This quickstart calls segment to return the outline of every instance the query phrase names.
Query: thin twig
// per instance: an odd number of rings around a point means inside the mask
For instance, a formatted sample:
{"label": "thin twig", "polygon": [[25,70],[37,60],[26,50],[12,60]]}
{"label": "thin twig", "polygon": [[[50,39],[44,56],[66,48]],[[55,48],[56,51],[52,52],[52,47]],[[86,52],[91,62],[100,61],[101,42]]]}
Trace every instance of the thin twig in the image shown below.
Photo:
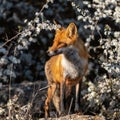
{"label": "thin twig", "polygon": [[0,46],[0,48],[4,47],[4,46],[19,36],[21,33],[18,33],[18,34],[14,36],[10,39],[5,42],[5,43]]}
{"label": "thin twig", "polygon": [[[13,68],[13,64],[11,64],[11,68],[10,79],[8,90],[9,94],[9,101],[11,98],[11,88],[12,76],[11,76]],[[11,111],[12,110],[11,107],[12,106],[8,107],[8,114],[9,120],[13,119],[12,118]],[[10,104],[11,104],[11,103],[10,102]]]}
{"label": "thin twig", "polygon": [[30,104],[28,104],[27,112],[26,113],[24,119],[27,120],[28,118],[28,114],[30,110],[33,103],[33,102],[38,94],[40,90],[41,91],[44,90],[50,87],[50,85],[48,85],[40,89],[33,95],[31,96],[33,96],[31,102],[30,100]]}
{"label": "thin twig", "polygon": [[32,103],[39,92],[40,91],[44,90],[50,87],[50,85],[48,85],[42,88],[37,91],[33,98],[35,98],[31,100],[33,101],[31,101]]}
{"label": "thin twig", "polygon": [[69,108],[68,113],[69,116],[71,109],[73,102],[73,97],[72,97]]}
{"label": "thin twig", "polygon": [[40,91],[44,90],[50,87],[50,85],[48,85],[44,87],[38,90]]}

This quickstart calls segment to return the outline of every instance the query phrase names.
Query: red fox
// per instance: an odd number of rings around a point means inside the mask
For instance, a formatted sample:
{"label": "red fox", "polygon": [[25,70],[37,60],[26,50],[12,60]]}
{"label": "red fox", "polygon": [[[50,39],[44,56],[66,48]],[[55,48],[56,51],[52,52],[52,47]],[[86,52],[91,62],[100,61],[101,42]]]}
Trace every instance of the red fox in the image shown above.
{"label": "red fox", "polygon": [[88,68],[88,59],[89,55],[86,48],[85,47],[83,41],[79,38],[77,28],[75,24],[74,23],[70,23],[67,28],[63,28],[63,27],[57,30],[56,31],[56,32],[53,44],[48,50],[48,54],[52,57],[46,62],[45,67],[45,72],[48,82],[48,83],[50,86],[48,89],[47,97],[45,103],[44,110],[45,108],[45,117],[47,118],[49,114],[49,105],[52,99],[58,113],[61,114],[65,112],[65,107],[64,103],[65,97],[70,95],[73,86],[76,86],[75,101],[75,111],[79,111],[79,88],[82,81],[83,75],[84,77]]}

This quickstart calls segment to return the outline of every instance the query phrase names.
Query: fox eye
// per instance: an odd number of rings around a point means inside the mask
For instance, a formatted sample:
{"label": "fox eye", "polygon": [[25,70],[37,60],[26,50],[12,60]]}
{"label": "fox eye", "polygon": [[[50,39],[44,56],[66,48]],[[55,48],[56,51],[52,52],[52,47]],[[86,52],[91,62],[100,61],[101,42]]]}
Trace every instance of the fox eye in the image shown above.
{"label": "fox eye", "polygon": [[59,41],[58,44],[62,44],[63,43]]}
{"label": "fox eye", "polygon": [[60,44],[64,44],[65,45],[67,43],[63,42],[66,40],[62,40],[58,43]]}
{"label": "fox eye", "polygon": [[59,42],[59,44],[65,44],[63,42]]}
{"label": "fox eye", "polygon": [[63,47],[67,46],[67,44],[63,42],[59,42],[58,47],[61,48],[59,47]]}

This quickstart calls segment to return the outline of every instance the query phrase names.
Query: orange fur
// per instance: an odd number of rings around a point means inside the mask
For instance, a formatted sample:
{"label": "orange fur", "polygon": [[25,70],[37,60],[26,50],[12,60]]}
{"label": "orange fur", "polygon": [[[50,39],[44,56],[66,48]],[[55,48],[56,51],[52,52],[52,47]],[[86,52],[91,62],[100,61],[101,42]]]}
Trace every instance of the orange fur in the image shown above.
{"label": "orange fur", "polygon": [[56,31],[55,37],[54,40],[53,45],[49,48],[48,53],[51,57],[46,63],[45,66],[45,72],[48,82],[49,85],[50,83],[50,87],[48,89],[48,94],[47,98],[45,102],[45,115],[46,119],[48,117],[49,103],[50,103],[52,99],[54,104],[56,108],[56,109],[59,114],[63,113],[65,110],[64,101],[64,97],[69,96],[71,93],[72,87],[76,85],[76,91],[75,110],[78,111],[79,109],[78,102],[78,97],[80,85],[82,81],[82,79],[86,72],[88,67],[88,59],[89,55],[84,45],[83,41],[79,38],[76,25],[74,23],[70,23],[68,27],[66,28],[62,28]]}

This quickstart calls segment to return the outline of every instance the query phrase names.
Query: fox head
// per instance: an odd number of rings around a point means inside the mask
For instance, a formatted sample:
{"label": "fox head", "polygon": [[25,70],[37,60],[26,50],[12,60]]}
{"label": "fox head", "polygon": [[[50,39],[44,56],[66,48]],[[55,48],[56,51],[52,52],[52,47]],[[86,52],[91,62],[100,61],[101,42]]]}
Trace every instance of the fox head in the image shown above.
{"label": "fox head", "polygon": [[73,45],[76,41],[78,37],[78,34],[76,25],[74,23],[70,23],[67,28],[63,28],[63,27],[57,30],[56,29],[56,34],[55,35],[53,45],[47,50],[49,51],[47,51],[49,56],[51,56],[59,54],[63,52],[64,50],[64,48],[69,47],[67,46]]}

